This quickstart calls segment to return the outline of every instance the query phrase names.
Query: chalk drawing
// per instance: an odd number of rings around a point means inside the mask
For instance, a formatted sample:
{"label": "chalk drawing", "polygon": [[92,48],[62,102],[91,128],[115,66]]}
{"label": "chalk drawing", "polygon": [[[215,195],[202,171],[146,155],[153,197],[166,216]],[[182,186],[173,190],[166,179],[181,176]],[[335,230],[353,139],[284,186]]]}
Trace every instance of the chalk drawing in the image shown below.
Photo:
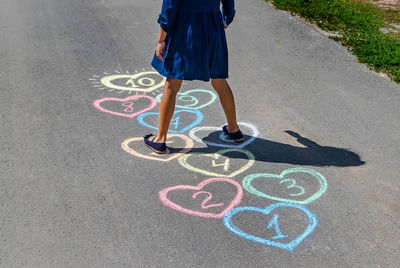
{"label": "chalk drawing", "polygon": [[[197,110],[176,110],[173,117],[171,121],[172,129],[170,128],[168,132],[171,133],[183,133],[189,130],[202,122],[203,118],[203,113]],[[146,117],[154,115],[159,115],[159,113],[151,112],[141,114],[138,118],[138,122],[142,125],[146,127],[154,129],[159,129],[157,127],[145,122],[146,118]],[[186,125],[179,120],[186,114],[193,114],[196,116],[195,120],[191,122],[192,123]],[[179,127],[179,126],[184,126],[180,128]],[[179,117],[176,116],[179,114]]]}
{"label": "chalk drawing", "polygon": [[296,188],[300,190],[300,192],[295,194],[293,193],[292,193],[288,195],[295,196],[299,196],[304,194],[305,192],[305,191],[304,187],[303,187],[296,185],[296,180],[292,179],[284,179],[280,181],[279,184],[285,183],[286,182],[290,182],[291,184],[285,188],[291,189],[289,188]]}
{"label": "chalk drawing", "polygon": [[169,154],[162,155],[154,153],[144,154],[140,153],[131,147],[131,145],[136,143],[139,148],[143,148],[143,137],[137,137],[126,139],[121,145],[123,149],[128,153],[134,156],[150,160],[154,160],[163,162],[167,162],[177,158],[183,155],[188,152],[192,149],[194,145],[192,140],[188,137],[184,135],[180,134],[168,134],[168,145],[175,142],[178,138],[185,142],[184,148],[178,152]]}
{"label": "chalk drawing", "polygon": [[213,142],[203,139],[199,138],[197,133],[199,132],[222,131],[222,127],[214,127],[210,126],[198,127],[193,128],[190,132],[189,135],[192,139],[200,143],[210,146],[226,148],[243,148],[251,143],[259,136],[259,132],[256,126],[249,123],[243,122],[237,122],[242,131],[251,137],[240,143],[232,144],[232,141],[226,138],[224,133],[221,133],[220,138],[223,141],[228,143]]}
{"label": "chalk drawing", "polygon": [[287,235],[283,235],[280,229],[278,221],[279,217],[278,213],[277,215],[276,213],[273,218],[269,223],[267,227],[269,229],[270,229],[274,228],[277,235],[272,237],[272,239],[276,240],[285,238],[289,237]]}
{"label": "chalk drawing", "polygon": [[166,78],[160,75],[155,71],[146,71],[134,74],[122,74],[116,70],[117,74],[112,75],[105,72],[106,76],[101,78],[100,80],[95,76],[91,79],[90,79],[96,88],[103,89],[109,88],[109,92],[116,90],[120,91],[117,93],[128,92],[143,92],[148,93],[156,90],[163,87],[165,83]]}
{"label": "chalk drawing", "polygon": [[[246,176],[241,184],[231,179],[252,167],[256,161],[253,154],[243,148],[255,141],[260,133],[255,125],[245,122],[238,122],[240,129],[246,134],[245,139],[242,143],[236,143],[222,131],[222,126],[218,127],[211,126],[195,127],[202,122],[204,115],[199,110],[208,106],[216,101],[217,95],[212,91],[204,89],[193,89],[185,92],[178,92],[176,102],[176,110],[171,120],[170,125],[167,145],[180,141],[185,143],[184,148],[178,152],[170,153],[169,147],[167,155],[160,155],[153,152],[141,153],[134,147],[143,148],[143,137],[137,137],[129,138],[122,142],[121,146],[128,154],[145,159],[166,162],[177,159],[181,166],[189,170],[212,177],[201,182],[197,186],[187,185],[179,185],[167,188],[159,192],[159,199],[164,205],[182,213],[207,218],[222,218],[226,228],[240,237],[266,245],[292,251],[308,236],[313,232],[318,223],[317,217],[307,208],[301,205],[316,201],[327,189],[327,183],[325,177],[313,170],[305,168],[296,168],[288,169],[279,174],[262,173]],[[143,68],[143,72],[129,73],[122,73],[116,70],[116,74],[104,73],[104,78],[96,75],[90,79],[96,89],[129,93],[136,92],[136,94],[125,98],[103,98],[93,102],[94,107],[103,112],[129,118],[137,117],[140,125],[157,130],[157,127],[147,122],[150,116],[158,116],[159,113],[149,111],[157,106],[162,98],[163,93],[158,93],[166,82],[166,78],[158,74],[155,70],[146,72]],[[261,237],[247,233],[237,227],[233,222],[233,218],[237,213],[256,212],[270,217],[264,228],[265,236]],[[279,214],[279,208],[286,208],[299,210],[307,216],[308,220],[307,228],[298,236],[286,232],[291,228],[280,228],[292,224],[296,224]],[[288,191],[287,195],[293,198],[303,198],[303,200],[297,200],[277,196],[257,190],[251,183],[256,179],[262,179],[275,180],[280,184],[284,185]],[[229,183],[235,186],[236,192],[234,198],[225,202],[217,202],[216,194],[205,190],[206,186],[213,183]],[[264,208],[252,207],[237,207],[243,198],[243,187],[249,192],[260,197],[283,202],[270,205]],[[198,210],[189,209],[168,199],[169,193],[187,191],[191,194],[191,204],[198,201]],[[306,173],[308,177],[313,178],[312,183],[319,183],[319,189],[313,194],[306,194],[306,189],[304,185],[299,185],[295,179],[285,177],[294,173]],[[227,148],[214,153],[188,153],[194,146],[193,140],[209,146]],[[233,165],[233,159],[227,156],[233,152],[244,154],[245,165]],[[217,131],[219,141],[210,141],[199,137],[199,133],[203,132],[204,136]],[[196,167],[196,163],[209,163],[209,167],[215,172]],[[149,102],[145,108],[138,108],[138,101],[145,99]],[[104,108],[106,102],[114,102],[112,110]],[[139,95],[139,92],[157,95],[155,98],[144,95]],[[181,134],[189,130],[189,136],[193,139]],[[188,118],[193,118],[193,114],[196,118],[190,122]]]}
{"label": "chalk drawing", "polygon": [[133,104],[133,102],[126,102],[122,103],[122,106],[126,107],[124,110],[124,112],[131,113],[134,111]]}
{"label": "chalk drawing", "polygon": [[[224,149],[212,154],[197,153],[193,153],[182,155],[177,161],[185,168],[192,171],[209,176],[224,177],[231,178],[245,171],[251,167],[255,163],[255,159],[254,155],[250,152],[246,150],[242,149]],[[229,172],[229,159],[225,160],[225,161],[222,165],[215,162],[215,160],[219,160],[219,158],[231,152],[237,152],[241,153],[245,155],[247,159],[247,163],[238,169]],[[218,166],[222,166],[225,173],[217,173],[198,168],[188,163],[188,158],[201,157],[212,158],[212,166],[214,167]],[[200,160],[195,162],[201,162]]]}
{"label": "chalk drawing", "polygon": [[[285,170],[280,174],[272,174],[266,173],[254,174],[246,176],[242,182],[243,186],[247,191],[260,197],[266,198],[277,201],[294,203],[301,204],[307,204],[319,198],[327,189],[327,183],[325,177],[319,173],[313,170],[306,168],[301,167],[299,168],[293,168]],[[295,188],[300,190],[300,192],[291,193],[290,196],[299,196],[305,194],[305,188],[297,185],[296,184],[296,180],[290,179],[285,179],[285,175],[286,176],[293,173],[305,173],[312,176],[308,176],[314,180],[310,182],[319,184],[319,189],[313,194],[307,198],[303,200],[297,200],[279,197],[274,196],[265,193],[258,190],[251,185],[252,181],[259,178],[262,179],[268,179],[279,180],[279,183],[291,182],[291,184],[287,187],[288,189]]]}
{"label": "chalk drawing", "polygon": [[223,202],[216,204],[205,205],[213,198],[213,196],[210,192],[204,191],[198,191],[200,192],[195,192],[192,197],[194,200],[198,195],[202,194],[206,194],[207,196],[203,201],[201,204],[202,209],[206,209],[214,207],[219,207],[224,206],[224,204]]}
{"label": "chalk drawing", "polygon": [[[148,111],[152,109],[157,105],[157,101],[152,97],[144,95],[134,95],[126,98],[105,98],[97,100],[95,100],[93,104],[95,108],[103,112],[111,114],[129,118],[132,118],[138,115]],[[122,106],[125,107],[124,112],[126,113],[118,112],[106,109],[101,106],[101,105],[106,102],[117,102],[121,103]],[[134,106],[134,102],[141,99],[146,99],[150,102],[147,107],[141,110],[139,110],[135,112]]]}
{"label": "chalk drawing", "polygon": [[[203,89],[193,89],[185,92],[181,92],[177,93],[176,108],[187,109],[200,109],[205,107],[211,104],[217,99],[217,95],[213,92],[209,90]],[[193,94],[197,95],[196,93],[201,93],[199,94],[198,95],[207,95],[208,102],[201,103],[197,97],[191,95]],[[161,102],[162,94],[162,93],[158,95],[157,94],[156,98],[158,102]]]}
{"label": "chalk drawing", "polygon": [[220,164],[218,164],[214,161],[216,160],[212,160],[212,163],[213,167],[223,166],[225,172],[227,172],[229,168],[229,166],[230,160],[228,159],[226,159],[224,163]]}
{"label": "chalk drawing", "polygon": [[[224,216],[223,221],[226,228],[235,234],[248,240],[254,241],[265,245],[272,246],[290,251],[293,251],[307,236],[311,234],[317,225],[318,221],[316,215],[304,206],[296,204],[290,203],[278,203],[270,205],[264,208],[252,207],[241,207],[235,208],[230,211]],[[253,212],[257,212],[261,213],[265,215],[269,215],[273,211],[278,208],[284,208],[284,207],[297,209],[301,211],[308,216],[308,225],[306,229],[303,233],[299,235],[289,242],[286,243],[275,241],[284,238],[279,228],[278,221],[278,214],[274,214],[274,218],[270,222],[268,226],[278,228],[279,234],[275,228],[277,235],[270,238],[270,239],[258,237],[254,235],[246,233],[233,224],[232,217],[239,213],[244,213],[249,211]],[[289,223],[282,223],[285,224],[297,224],[292,221]],[[277,227],[273,225],[277,225]]]}
{"label": "chalk drawing", "polygon": [[170,127],[172,127],[176,130],[180,127],[178,126],[183,124],[180,122],[180,118],[179,116],[175,116],[175,118],[172,118],[170,123]]}
{"label": "chalk drawing", "polygon": [[[235,181],[231,179],[227,178],[210,178],[205,180],[196,186],[186,185],[180,185],[168,188],[163,190],[159,192],[159,197],[161,202],[165,205],[171,208],[180,212],[196,216],[208,218],[221,218],[229,211],[240,203],[243,195],[243,191],[241,185]],[[176,191],[181,191],[185,190],[194,191],[200,191],[193,194],[192,198],[196,198],[198,195],[202,194],[207,193],[207,197],[203,201],[201,204],[203,210],[213,207],[220,207],[224,206],[224,203],[212,204],[205,206],[214,196],[210,193],[201,190],[207,185],[213,183],[217,183],[219,182],[228,182],[236,187],[236,194],[232,201],[219,213],[213,213],[209,212],[197,211],[185,208],[169,200],[167,196],[169,192]]]}

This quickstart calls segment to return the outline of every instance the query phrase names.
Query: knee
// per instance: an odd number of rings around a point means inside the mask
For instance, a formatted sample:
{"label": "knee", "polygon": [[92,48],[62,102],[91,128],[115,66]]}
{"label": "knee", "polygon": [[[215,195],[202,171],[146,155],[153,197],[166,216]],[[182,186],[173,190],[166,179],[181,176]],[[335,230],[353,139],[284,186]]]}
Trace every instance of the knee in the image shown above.
{"label": "knee", "polygon": [[226,79],[211,79],[211,83],[214,89],[218,92],[220,92],[230,88],[228,83]]}
{"label": "knee", "polygon": [[169,78],[168,77],[165,85],[165,89],[164,90],[169,92],[173,94],[177,94],[181,88],[182,80],[175,79]]}
{"label": "knee", "polygon": [[211,79],[211,83],[212,85],[217,87],[220,86],[227,84],[227,80],[225,79]]}

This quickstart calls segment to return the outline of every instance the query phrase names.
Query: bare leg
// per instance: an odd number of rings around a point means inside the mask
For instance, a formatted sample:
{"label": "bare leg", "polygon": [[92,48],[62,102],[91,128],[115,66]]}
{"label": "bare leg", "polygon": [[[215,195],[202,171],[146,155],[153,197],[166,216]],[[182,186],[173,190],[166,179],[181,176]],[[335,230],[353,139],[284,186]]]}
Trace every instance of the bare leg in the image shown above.
{"label": "bare leg", "polygon": [[228,131],[232,133],[233,132],[235,132],[239,130],[237,123],[235,106],[234,97],[231,89],[226,79],[211,79],[211,82],[214,89],[215,89],[219,96],[220,101],[227,119],[228,125]]}
{"label": "bare leg", "polygon": [[154,142],[166,142],[168,129],[169,129],[170,122],[174,112],[175,106],[176,96],[180,89],[183,80],[171,79],[173,78],[167,78],[164,89],[163,95],[161,100],[159,112],[158,127],[158,134],[154,140]]}

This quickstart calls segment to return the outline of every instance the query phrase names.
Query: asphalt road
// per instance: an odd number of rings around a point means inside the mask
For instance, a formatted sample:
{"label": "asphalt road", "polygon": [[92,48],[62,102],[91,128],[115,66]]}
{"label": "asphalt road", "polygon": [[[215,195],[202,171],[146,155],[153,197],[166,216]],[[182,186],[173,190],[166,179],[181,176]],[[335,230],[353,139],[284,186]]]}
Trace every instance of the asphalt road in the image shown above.
{"label": "asphalt road", "polygon": [[222,110],[208,82],[184,82],[171,130],[182,133],[170,137],[171,154],[167,157],[152,156],[139,139],[156,123],[157,102],[163,80],[150,66],[158,30],[156,21],[162,0],[65,1],[59,0],[2,0],[0,12],[0,149],[0,267],[398,267],[400,252],[400,198],[399,189],[400,137],[400,86],[363,66],[343,47],[300,19],[275,9],[262,0],[237,0],[237,17],[227,32],[230,51],[230,82],[236,98],[239,121],[246,135],[245,144],[240,148],[225,140],[219,128],[225,122]]}

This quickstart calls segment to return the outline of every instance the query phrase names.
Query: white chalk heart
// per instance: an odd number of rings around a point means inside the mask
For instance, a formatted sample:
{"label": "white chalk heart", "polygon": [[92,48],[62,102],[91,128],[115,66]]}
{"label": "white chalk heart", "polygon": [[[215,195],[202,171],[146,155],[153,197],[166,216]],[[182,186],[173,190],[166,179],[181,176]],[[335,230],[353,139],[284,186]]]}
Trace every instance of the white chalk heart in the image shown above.
{"label": "white chalk heart", "polygon": [[222,131],[222,127],[214,127],[210,126],[198,127],[193,128],[190,132],[189,135],[192,139],[200,143],[210,146],[226,148],[243,148],[251,143],[259,136],[259,132],[256,126],[249,123],[243,122],[237,122],[241,130],[246,136],[251,136],[240,143],[236,143],[231,140],[222,132],[219,138],[221,139],[221,143],[208,141],[207,140],[203,140],[197,136],[197,132],[212,131]]}

